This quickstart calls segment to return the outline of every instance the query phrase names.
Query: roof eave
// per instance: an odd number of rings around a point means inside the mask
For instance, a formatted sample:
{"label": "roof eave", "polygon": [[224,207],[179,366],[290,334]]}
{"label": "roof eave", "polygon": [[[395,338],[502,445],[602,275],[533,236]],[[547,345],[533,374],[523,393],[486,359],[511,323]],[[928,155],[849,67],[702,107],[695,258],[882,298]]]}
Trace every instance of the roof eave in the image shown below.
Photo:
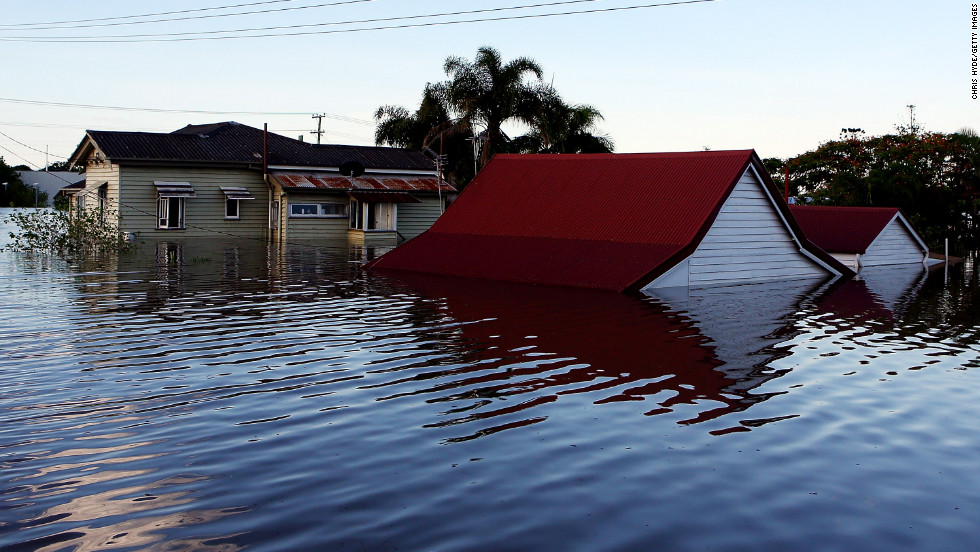
{"label": "roof eave", "polygon": [[73,153],[68,158],[71,165],[84,165],[84,160],[87,156],[87,145],[94,149],[98,149],[97,145],[91,136],[90,131],[86,130],[86,134],[75,149]]}

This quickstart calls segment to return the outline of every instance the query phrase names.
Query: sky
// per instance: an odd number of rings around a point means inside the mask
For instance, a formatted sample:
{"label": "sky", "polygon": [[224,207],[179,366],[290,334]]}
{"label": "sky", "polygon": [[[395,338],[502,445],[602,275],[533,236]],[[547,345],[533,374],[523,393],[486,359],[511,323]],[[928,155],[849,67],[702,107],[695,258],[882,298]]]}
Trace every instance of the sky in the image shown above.
{"label": "sky", "polygon": [[[617,153],[755,148],[761,157],[791,157],[838,138],[842,128],[862,128],[869,135],[892,133],[898,124],[908,124],[912,104],[916,123],[928,131],[980,130],[980,101],[972,94],[971,1],[955,0],[699,0],[681,3],[664,0],[428,0],[196,0],[4,1],[0,48],[5,73],[0,82],[0,154],[9,165],[40,166],[67,158],[82,139],[86,130],[169,132],[187,125],[231,120],[315,142],[316,114],[323,113],[323,143],[373,145],[374,113],[382,104],[417,109],[425,83],[444,80],[443,63],[449,55],[472,59],[481,45],[496,48],[505,59],[532,57],[567,102],[594,106],[605,116],[599,130],[613,139]],[[418,16],[476,10],[498,10],[438,17]],[[260,32],[241,29],[288,27]],[[571,15],[531,16],[590,11]],[[383,19],[368,23],[336,23]]]}

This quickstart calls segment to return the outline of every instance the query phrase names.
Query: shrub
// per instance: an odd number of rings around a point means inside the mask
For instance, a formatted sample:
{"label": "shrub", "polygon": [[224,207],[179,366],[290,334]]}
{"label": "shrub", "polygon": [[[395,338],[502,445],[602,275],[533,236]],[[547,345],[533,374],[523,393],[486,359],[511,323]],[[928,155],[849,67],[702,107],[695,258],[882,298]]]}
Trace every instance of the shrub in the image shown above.
{"label": "shrub", "polygon": [[47,209],[17,211],[8,216],[6,222],[15,224],[20,231],[10,232],[10,241],[4,249],[18,251],[48,252],[68,259],[72,259],[112,254],[129,250],[133,247],[114,226],[106,222],[106,218],[113,219],[109,214],[93,209],[85,210],[58,211]]}

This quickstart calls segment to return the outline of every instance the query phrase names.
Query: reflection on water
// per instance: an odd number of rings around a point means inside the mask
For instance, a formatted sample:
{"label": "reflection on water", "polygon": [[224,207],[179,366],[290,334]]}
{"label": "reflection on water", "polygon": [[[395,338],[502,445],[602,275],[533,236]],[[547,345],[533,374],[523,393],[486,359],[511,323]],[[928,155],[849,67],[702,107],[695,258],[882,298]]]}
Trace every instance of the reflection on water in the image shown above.
{"label": "reflection on water", "polygon": [[[459,549],[650,549],[748,549],[748,543],[774,549],[922,549],[969,549],[977,543],[977,369],[980,365],[977,274],[970,258],[948,282],[922,272],[874,274],[846,282],[796,282],[668,293],[649,297],[420,276],[393,278],[361,273],[358,261],[374,252],[298,245],[281,251],[250,243],[145,243],[137,255],[79,266],[21,254],[0,254],[0,282],[6,326],[0,332],[0,548],[16,550]],[[917,480],[916,489],[895,489],[894,480]]]}

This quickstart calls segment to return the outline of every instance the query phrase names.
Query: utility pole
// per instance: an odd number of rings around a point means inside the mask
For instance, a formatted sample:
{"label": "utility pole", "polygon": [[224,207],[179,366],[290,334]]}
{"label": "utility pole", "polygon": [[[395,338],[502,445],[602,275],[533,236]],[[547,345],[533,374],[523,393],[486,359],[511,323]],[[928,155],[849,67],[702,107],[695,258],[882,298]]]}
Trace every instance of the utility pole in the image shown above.
{"label": "utility pole", "polygon": [[906,106],[909,110],[910,114],[910,122],[909,131],[912,135],[917,134],[918,127],[916,127],[914,115],[914,111],[915,107],[912,103]]}
{"label": "utility pole", "polygon": [[318,114],[313,114],[311,117],[317,119],[317,130],[309,132],[312,134],[315,134],[317,138],[316,143],[320,145],[322,135],[325,133],[322,129],[322,120],[325,116],[325,113]]}

